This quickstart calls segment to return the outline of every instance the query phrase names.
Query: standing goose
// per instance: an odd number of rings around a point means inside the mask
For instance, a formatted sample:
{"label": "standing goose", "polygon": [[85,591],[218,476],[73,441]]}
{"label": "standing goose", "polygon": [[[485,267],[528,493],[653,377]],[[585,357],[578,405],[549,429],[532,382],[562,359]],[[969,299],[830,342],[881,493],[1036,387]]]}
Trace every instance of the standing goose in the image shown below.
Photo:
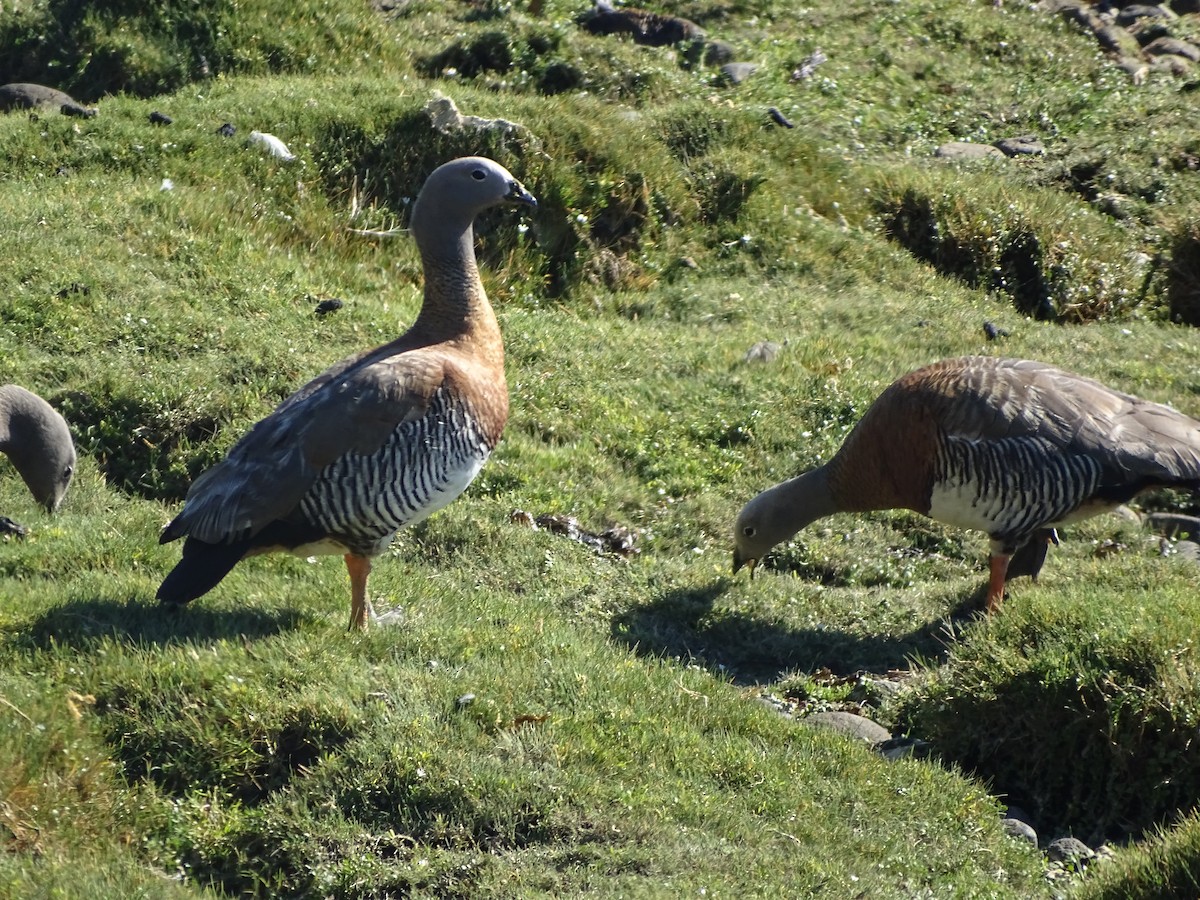
{"label": "standing goose", "polygon": [[392,342],[341,361],[293,394],[235,444],[225,459],[193,482],[181,512],[162,531],[161,544],[187,536],[181,560],[160,586],[156,597],[165,604],[183,604],[210,591],[243,557],[277,550],[300,555],[342,553],[351,583],[350,628],[366,629],[370,607],[366,589],[372,558],[385,550],[400,527],[418,522],[456,498],[473,480],[499,439],[509,411],[501,333],[479,277],[474,250],[473,222],[480,212],[501,204],[537,205],[533,196],[503,167],[488,158],[468,157],[449,162],[430,174],[413,208],[410,227],[420,252],[425,280],[423,305],[412,328]]}
{"label": "standing goose", "polygon": [[38,503],[51,513],[57,510],[72,480],[76,463],[76,453],[68,427],[62,416],[44,399],[20,386],[9,384],[0,386],[0,451],[6,454]]}
{"label": "standing goose", "polygon": [[986,532],[991,539],[987,610],[999,608],[1014,554],[1013,574],[1038,574],[1048,542],[1056,542],[1055,527],[1110,510],[1148,489],[1170,486],[1200,491],[1200,422],[1165,406],[1110,389],[1096,381],[1036,361],[980,357],[944,360],[903,376],[880,394],[829,462],[759,494],[742,508],[735,525],[734,573],[747,564],[752,569],[772,547],[817,519],[836,513],[904,508],[948,524]]}

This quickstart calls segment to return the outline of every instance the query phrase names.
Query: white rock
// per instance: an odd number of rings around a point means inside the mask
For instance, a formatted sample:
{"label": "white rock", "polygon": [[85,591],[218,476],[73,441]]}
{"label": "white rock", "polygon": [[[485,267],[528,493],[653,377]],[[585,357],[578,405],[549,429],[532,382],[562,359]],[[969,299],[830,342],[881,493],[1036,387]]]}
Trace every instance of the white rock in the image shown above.
{"label": "white rock", "polygon": [[254,130],[249,133],[248,141],[265,147],[271,155],[284,161],[294,161],[296,157],[282,140],[272,134]]}

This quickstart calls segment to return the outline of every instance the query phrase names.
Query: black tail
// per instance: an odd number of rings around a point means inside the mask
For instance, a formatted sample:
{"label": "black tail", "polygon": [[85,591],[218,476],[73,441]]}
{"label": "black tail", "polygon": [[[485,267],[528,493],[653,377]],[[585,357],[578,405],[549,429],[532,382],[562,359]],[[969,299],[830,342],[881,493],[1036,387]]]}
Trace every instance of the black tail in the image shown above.
{"label": "black tail", "polygon": [[224,578],[243,557],[249,548],[249,542],[239,542],[231,544],[209,544],[190,537],[184,542],[181,560],[167,576],[159,588],[156,596],[163,604],[182,605],[209,592]]}

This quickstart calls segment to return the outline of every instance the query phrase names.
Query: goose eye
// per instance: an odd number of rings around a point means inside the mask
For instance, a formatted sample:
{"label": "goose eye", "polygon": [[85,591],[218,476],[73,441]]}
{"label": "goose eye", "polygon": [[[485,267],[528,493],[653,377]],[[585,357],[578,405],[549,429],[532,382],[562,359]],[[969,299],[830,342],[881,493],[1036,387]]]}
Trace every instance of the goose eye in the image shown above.
{"label": "goose eye", "polygon": [[471,171],[471,177],[478,181],[482,181],[486,179],[486,172],[481,169],[476,169]]}
{"label": "goose eye", "polygon": [[746,537],[752,537],[756,534],[756,530],[754,526],[745,526],[742,531],[743,535]]}
{"label": "goose eye", "polygon": [[69,465],[64,468],[63,475],[64,478],[70,478],[73,473],[73,467]]}

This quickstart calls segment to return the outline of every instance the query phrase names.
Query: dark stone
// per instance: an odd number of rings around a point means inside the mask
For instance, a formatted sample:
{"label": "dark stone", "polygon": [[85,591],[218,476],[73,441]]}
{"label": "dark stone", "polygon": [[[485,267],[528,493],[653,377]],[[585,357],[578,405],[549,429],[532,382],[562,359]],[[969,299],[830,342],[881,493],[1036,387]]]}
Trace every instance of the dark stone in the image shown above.
{"label": "dark stone", "polygon": [[61,104],[60,111],[63,115],[81,118],[93,118],[97,113],[95,109],[85,107],[76,103],[73,102]]}
{"label": "dark stone", "polygon": [[1009,337],[1011,333],[1007,330],[999,327],[989,321],[983,322],[983,329],[985,336],[988,340],[995,340],[1002,337]]}
{"label": "dark stone", "polygon": [[910,737],[898,737],[879,742],[876,746],[876,750],[887,760],[892,761],[909,758],[914,759],[925,759],[933,756],[933,745],[926,741]]}
{"label": "dark stone", "polygon": [[323,316],[340,309],[344,306],[344,302],[336,298],[327,298],[319,302],[315,308],[315,314],[319,316]]}
{"label": "dark stone", "polygon": [[39,84],[27,83],[11,83],[0,86],[0,111],[6,112],[15,110],[43,108],[48,109],[56,108],[66,115],[89,118],[95,115],[97,111],[85,107],[78,103],[69,95],[62,91]]}
{"label": "dark stone", "polygon": [[224,137],[232,137],[236,132],[236,128],[230,123],[225,123],[218,128],[216,133]]}
{"label": "dark stone", "polygon": [[1154,57],[1154,67],[1157,71],[1161,71],[1176,77],[1187,77],[1191,75],[1194,64],[1191,60],[1184,56],[1164,53]]}
{"label": "dark stone", "polygon": [[703,63],[708,66],[719,66],[733,61],[736,53],[735,49],[732,44],[724,41],[716,40],[704,42],[704,48]]}
{"label": "dark stone", "polygon": [[1095,854],[1086,844],[1074,837],[1064,837],[1051,842],[1046,849],[1048,858],[1053,862],[1063,863],[1084,866]]}
{"label": "dark stone", "polygon": [[777,124],[790,129],[795,127],[794,123],[787,119],[778,108],[773,106],[768,108],[767,112],[772,121]]}
{"label": "dark stone", "polygon": [[1143,19],[1172,18],[1171,12],[1160,6],[1155,6],[1139,4],[1133,4],[1118,11],[1116,18],[1116,23],[1124,27],[1132,25]]}
{"label": "dark stone", "polygon": [[149,123],[157,125],[163,125],[163,126],[172,124],[173,120],[172,118],[156,110],[149,113]]}
{"label": "dark stone", "polygon": [[1155,533],[1169,538],[1182,537],[1190,537],[1195,540],[1200,538],[1200,518],[1183,514],[1156,512],[1147,515],[1144,521],[1147,528]]}
{"label": "dark stone", "polygon": [[1039,139],[1031,135],[1025,135],[1017,137],[1005,138],[995,141],[993,145],[1007,156],[1012,157],[1026,155],[1040,155],[1045,153],[1045,146]]}
{"label": "dark stone", "polygon": [[1187,41],[1169,37],[1160,37],[1150,42],[1143,48],[1145,53],[1153,56],[1164,55],[1172,55],[1181,56],[1193,62],[1200,62],[1200,47]]}
{"label": "dark stone", "polygon": [[1036,830],[1026,822],[1013,818],[1003,818],[1000,823],[1004,829],[1009,835],[1027,842],[1036,847],[1038,844],[1038,836]]}
{"label": "dark stone", "polygon": [[689,43],[683,48],[682,55],[684,60],[688,67],[695,67],[699,65],[714,67],[733,61],[736,54],[735,48],[728,42],[717,40],[696,40]]}
{"label": "dark stone", "polygon": [[614,9],[607,5],[598,3],[596,7],[581,17],[581,25],[590,33],[599,35],[630,34],[636,43],[649,46],[666,46],[694,40],[703,40],[706,35],[702,28],[689,20],[674,16],[658,14],[635,8]]}

